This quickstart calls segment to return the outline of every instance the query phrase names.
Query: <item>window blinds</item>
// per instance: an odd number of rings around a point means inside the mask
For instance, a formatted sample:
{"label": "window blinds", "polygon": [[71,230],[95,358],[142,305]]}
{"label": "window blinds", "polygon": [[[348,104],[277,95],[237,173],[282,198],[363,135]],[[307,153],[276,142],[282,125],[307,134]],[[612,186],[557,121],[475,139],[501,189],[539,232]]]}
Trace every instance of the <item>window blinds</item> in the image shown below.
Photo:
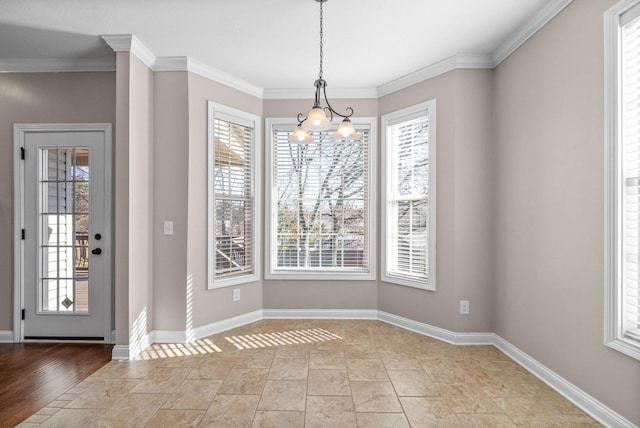
{"label": "window blinds", "polygon": [[390,125],[391,157],[391,187],[388,202],[389,221],[388,228],[389,233],[388,271],[392,274],[408,277],[428,279],[429,269],[428,263],[429,255],[429,145],[428,136],[429,118],[422,112],[414,117],[404,117],[402,122]]}
{"label": "window blinds", "polygon": [[622,322],[623,334],[640,340],[640,295],[639,260],[640,192],[640,18],[636,12],[634,19],[622,26],[621,63],[622,67],[620,83],[621,95],[620,114],[621,128],[620,137],[622,181],[623,188],[622,199],[622,234],[621,238],[622,254]]}
{"label": "window blinds", "polygon": [[369,206],[369,129],[357,129],[363,138],[359,141],[336,141],[331,138],[332,132],[313,133],[314,144],[293,144],[288,141],[291,130],[273,129],[273,142],[274,205],[278,213],[272,213],[275,224],[273,228],[274,244],[271,250],[276,263],[275,270],[307,270],[368,272],[369,232],[368,228]]}
{"label": "window blinds", "polygon": [[251,273],[253,269],[253,227],[252,223],[253,213],[251,151],[253,136],[253,128],[216,118],[213,122],[214,138],[214,165],[213,182],[215,245],[215,262],[214,277],[219,278]]}

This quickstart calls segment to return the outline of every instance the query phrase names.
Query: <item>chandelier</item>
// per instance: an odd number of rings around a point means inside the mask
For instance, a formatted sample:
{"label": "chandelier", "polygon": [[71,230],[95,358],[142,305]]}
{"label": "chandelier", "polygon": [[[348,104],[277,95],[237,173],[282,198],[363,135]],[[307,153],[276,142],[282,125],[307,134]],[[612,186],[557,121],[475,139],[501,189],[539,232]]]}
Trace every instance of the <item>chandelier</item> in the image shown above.
{"label": "chandelier", "polygon": [[[360,136],[354,129],[350,119],[354,112],[351,107],[347,107],[345,114],[342,114],[333,109],[327,98],[326,91],[327,82],[323,78],[323,4],[328,0],[316,0],[320,5],[320,43],[319,72],[318,79],[314,82],[315,90],[315,96],[314,105],[306,117],[299,113],[297,117],[298,125],[293,134],[289,136],[289,141],[293,143],[312,143],[313,139],[308,131],[325,131],[331,128],[334,115],[344,118],[339,127],[332,137],[335,140],[359,140]],[[323,97],[326,107],[321,107],[321,97]],[[329,112],[329,118],[326,116]]]}

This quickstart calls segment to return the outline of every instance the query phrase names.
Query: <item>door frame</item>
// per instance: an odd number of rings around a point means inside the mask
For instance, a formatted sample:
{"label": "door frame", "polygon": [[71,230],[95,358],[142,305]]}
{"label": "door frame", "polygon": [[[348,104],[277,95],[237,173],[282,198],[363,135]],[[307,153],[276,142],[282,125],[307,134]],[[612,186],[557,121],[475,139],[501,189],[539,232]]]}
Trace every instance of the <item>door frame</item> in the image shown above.
{"label": "door frame", "polygon": [[[24,307],[24,291],[25,265],[24,242],[22,238],[22,231],[25,227],[24,209],[25,187],[25,165],[21,155],[27,133],[74,132],[100,132],[104,133],[105,149],[104,153],[105,173],[104,181],[105,217],[104,234],[109,238],[103,247],[104,251],[104,260],[106,265],[104,290],[105,310],[104,343],[112,343],[112,295],[113,291],[112,276],[112,242],[113,238],[112,223],[112,125],[108,123],[31,123],[27,124],[14,124],[14,270],[14,302],[13,335],[14,343],[24,342],[24,322],[22,318],[22,311]],[[26,156],[34,155],[26,152]]]}

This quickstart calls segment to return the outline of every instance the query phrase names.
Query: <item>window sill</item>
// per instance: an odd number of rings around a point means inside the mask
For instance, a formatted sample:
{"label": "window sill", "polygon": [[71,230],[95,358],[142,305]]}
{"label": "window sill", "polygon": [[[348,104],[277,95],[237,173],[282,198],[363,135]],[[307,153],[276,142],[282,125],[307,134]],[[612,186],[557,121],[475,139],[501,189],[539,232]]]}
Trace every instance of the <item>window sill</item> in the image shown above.
{"label": "window sill", "polygon": [[283,271],[268,272],[265,276],[265,280],[298,280],[315,281],[313,280],[330,281],[336,280],[345,281],[372,281],[376,279],[374,273],[368,272],[356,272],[316,271]]}
{"label": "window sill", "polygon": [[628,356],[637,360],[640,360],[640,342],[626,337],[621,337],[605,343],[609,347],[618,351]]}
{"label": "window sill", "polygon": [[255,274],[250,274],[229,278],[216,280],[212,282],[210,281],[207,286],[207,290],[212,290],[232,286],[255,282],[259,281],[260,279],[259,275]]}
{"label": "window sill", "polygon": [[434,284],[431,284],[423,280],[411,279],[406,277],[402,277],[389,275],[382,275],[381,281],[387,283],[415,288],[416,288],[428,291],[436,291],[436,288]]}

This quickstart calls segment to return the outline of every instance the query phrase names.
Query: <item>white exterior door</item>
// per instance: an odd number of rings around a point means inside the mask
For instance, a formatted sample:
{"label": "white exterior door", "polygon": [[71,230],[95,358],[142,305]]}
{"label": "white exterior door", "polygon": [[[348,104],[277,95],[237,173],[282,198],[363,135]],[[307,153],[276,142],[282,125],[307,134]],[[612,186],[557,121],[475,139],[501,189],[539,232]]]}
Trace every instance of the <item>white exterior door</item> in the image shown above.
{"label": "white exterior door", "polygon": [[16,125],[16,135],[23,150],[23,228],[22,232],[23,254],[22,288],[23,292],[23,336],[25,340],[34,339],[54,340],[63,339],[111,341],[110,228],[110,156],[111,138],[110,125],[66,125],[34,127]]}

